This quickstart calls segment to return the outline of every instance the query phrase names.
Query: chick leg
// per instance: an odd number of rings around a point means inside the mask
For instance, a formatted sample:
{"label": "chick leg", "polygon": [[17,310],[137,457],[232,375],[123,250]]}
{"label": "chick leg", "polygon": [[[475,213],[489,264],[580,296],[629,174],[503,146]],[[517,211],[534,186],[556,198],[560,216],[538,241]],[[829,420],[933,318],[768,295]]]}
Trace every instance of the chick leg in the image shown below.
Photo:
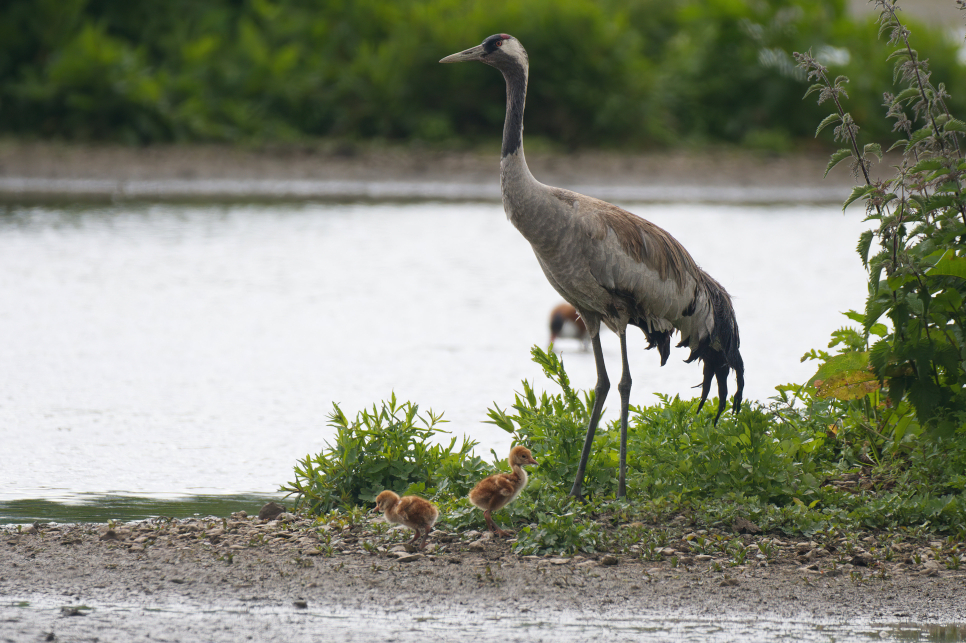
{"label": "chick leg", "polygon": [[503,530],[496,525],[492,518],[490,510],[486,510],[484,513],[484,517],[487,524],[490,530],[495,534],[500,537],[506,537],[511,535],[511,533]]}

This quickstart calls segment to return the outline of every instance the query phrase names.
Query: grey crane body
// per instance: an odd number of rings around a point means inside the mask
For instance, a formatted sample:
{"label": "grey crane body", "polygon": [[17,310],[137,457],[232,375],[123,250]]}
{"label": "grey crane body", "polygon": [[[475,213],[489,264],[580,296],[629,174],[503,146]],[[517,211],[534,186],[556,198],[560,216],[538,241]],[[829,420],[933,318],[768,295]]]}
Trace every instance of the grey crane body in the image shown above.
{"label": "grey crane body", "polygon": [[670,352],[670,337],[675,330],[681,333],[681,345],[692,349],[688,362],[698,359],[704,362],[701,405],[706,401],[712,378],[717,379],[719,396],[718,420],[727,403],[727,375],[733,367],[738,380],[734,401],[735,413],[740,407],[743,384],[743,365],[739,350],[739,334],[729,295],[716,281],[699,268],[685,248],[663,229],[610,203],[538,182],[527,168],[522,142],[523,120],[528,73],[528,56],[518,40],[503,33],[488,37],[481,45],[447,57],[439,62],[481,61],[502,71],[507,84],[507,114],[504,128],[501,167],[501,186],[506,216],[529,242],[545,275],[557,292],[577,309],[592,340],[598,376],[594,405],[572,494],[580,498],[582,482],[596,427],[610,385],[602,355],[599,336],[601,323],[617,334],[620,339],[623,371],[618,387],[621,397],[621,446],[618,497],[625,495],[627,413],[631,383],[626,350],[626,326],[638,326],[646,335],[650,348],[658,348],[663,366]]}

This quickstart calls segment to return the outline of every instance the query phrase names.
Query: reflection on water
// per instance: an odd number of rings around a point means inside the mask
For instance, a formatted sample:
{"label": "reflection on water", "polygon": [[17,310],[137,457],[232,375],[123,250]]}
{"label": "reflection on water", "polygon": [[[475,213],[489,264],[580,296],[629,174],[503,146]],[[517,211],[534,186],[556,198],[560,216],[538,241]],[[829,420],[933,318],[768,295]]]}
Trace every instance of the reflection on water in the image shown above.
{"label": "reflection on water", "polygon": [[187,518],[197,516],[227,516],[234,512],[245,510],[249,515],[257,515],[261,507],[270,500],[285,505],[285,499],[280,495],[262,494],[197,496],[175,499],[89,494],[75,494],[70,504],[43,499],[27,499],[0,501],[0,523],[69,522],[84,522],[103,523],[113,520],[121,522],[139,521],[161,516],[172,518]]}
{"label": "reflection on water", "polygon": [[[331,434],[325,419],[336,401],[348,414],[392,394],[446,414],[448,430],[479,440],[478,453],[507,452],[510,437],[484,421],[489,405],[509,406],[524,377],[545,387],[540,369],[529,361],[530,346],[548,342],[547,316],[560,299],[546,281],[528,245],[496,204],[412,203],[406,204],[120,205],[104,208],[7,207],[0,221],[0,501],[35,499],[74,503],[85,494],[173,499],[196,496],[272,493],[291,479],[295,460],[320,451]],[[826,346],[830,332],[844,323],[840,312],[863,304],[865,277],[853,247],[863,225],[859,211],[844,216],[838,206],[631,205],[634,211],[671,231],[734,297],[747,373],[746,399],[766,399],[778,383],[807,380],[814,367],[798,360],[808,349]],[[688,351],[678,348],[663,369],[640,333],[629,336],[633,404],[650,403],[654,392],[692,396],[701,368],[683,363]],[[596,380],[592,355],[565,341],[559,344],[575,387],[591,388]],[[602,341],[610,373],[619,372],[619,346],[609,333]],[[613,419],[616,402],[611,398],[605,419]]]}

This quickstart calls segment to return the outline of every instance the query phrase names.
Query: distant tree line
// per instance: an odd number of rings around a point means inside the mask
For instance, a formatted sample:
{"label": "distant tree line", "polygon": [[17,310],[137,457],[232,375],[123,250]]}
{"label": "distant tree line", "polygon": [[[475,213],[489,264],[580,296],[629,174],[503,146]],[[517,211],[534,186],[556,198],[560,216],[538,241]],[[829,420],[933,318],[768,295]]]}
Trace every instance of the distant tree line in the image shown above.
{"label": "distant tree line", "polygon": [[[450,145],[492,140],[499,135],[504,110],[502,78],[473,65],[443,66],[436,61],[498,32],[508,32],[522,40],[532,58],[526,135],[533,146],[547,140],[565,148],[600,147],[632,148],[724,142],[778,150],[812,136],[819,107],[801,100],[806,85],[788,52],[810,50],[836,74],[848,74],[852,111],[858,122],[879,122],[883,93],[893,89],[891,63],[885,61],[886,44],[875,37],[876,24],[851,18],[844,0],[324,0],[7,0],[0,4],[0,134],[14,137],[120,141],[135,144],[190,141],[296,142],[315,139],[413,141]],[[966,75],[957,59],[958,44],[913,22],[918,41],[929,52],[931,68],[947,81],[953,112],[966,109]]]}

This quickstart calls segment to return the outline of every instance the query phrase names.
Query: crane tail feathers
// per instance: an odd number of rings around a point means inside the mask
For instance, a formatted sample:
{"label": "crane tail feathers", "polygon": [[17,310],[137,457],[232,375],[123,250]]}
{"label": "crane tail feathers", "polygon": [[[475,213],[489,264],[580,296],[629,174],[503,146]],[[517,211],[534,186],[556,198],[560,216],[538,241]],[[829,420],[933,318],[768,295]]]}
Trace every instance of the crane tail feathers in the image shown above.
{"label": "crane tail feathers", "polygon": [[704,375],[702,385],[702,394],[698,409],[700,411],[710,391],[712,379],[716,379],[718,386],[718,410],[714,420],[715,426],[727,407],[727,379],[731,369],[735,370],[737,385],[733,402],[733,410],[736,415],[740,410],[743,395],[744,381],[744,370],[743,361],[739,351],[740,341],[738,328],[730,299],[722,287],[715,281],[705,275],[705,287],[712,305],[714,328],[712,335],[694,346],[686,362],[700,360],[704,362]]}
{"label": "crane tail feathers", "polygon": [[[714,368],[710,360],[705,360],[704,367],[704,375],[702,385],[701,398],[697,409],[697,413],[700,413],[710,391],[711,382],[714,376]],[[690,358],[688,361],[692,361]]]}
{"label": "crane tail feathers", "polygon": [[670,345],[671,331],[650,331],[646,330],[646,326],[642,325],[641,327],[648,341],[647,349],[657,348],[661,359],[661,366],[665,365],[670,353]]}

